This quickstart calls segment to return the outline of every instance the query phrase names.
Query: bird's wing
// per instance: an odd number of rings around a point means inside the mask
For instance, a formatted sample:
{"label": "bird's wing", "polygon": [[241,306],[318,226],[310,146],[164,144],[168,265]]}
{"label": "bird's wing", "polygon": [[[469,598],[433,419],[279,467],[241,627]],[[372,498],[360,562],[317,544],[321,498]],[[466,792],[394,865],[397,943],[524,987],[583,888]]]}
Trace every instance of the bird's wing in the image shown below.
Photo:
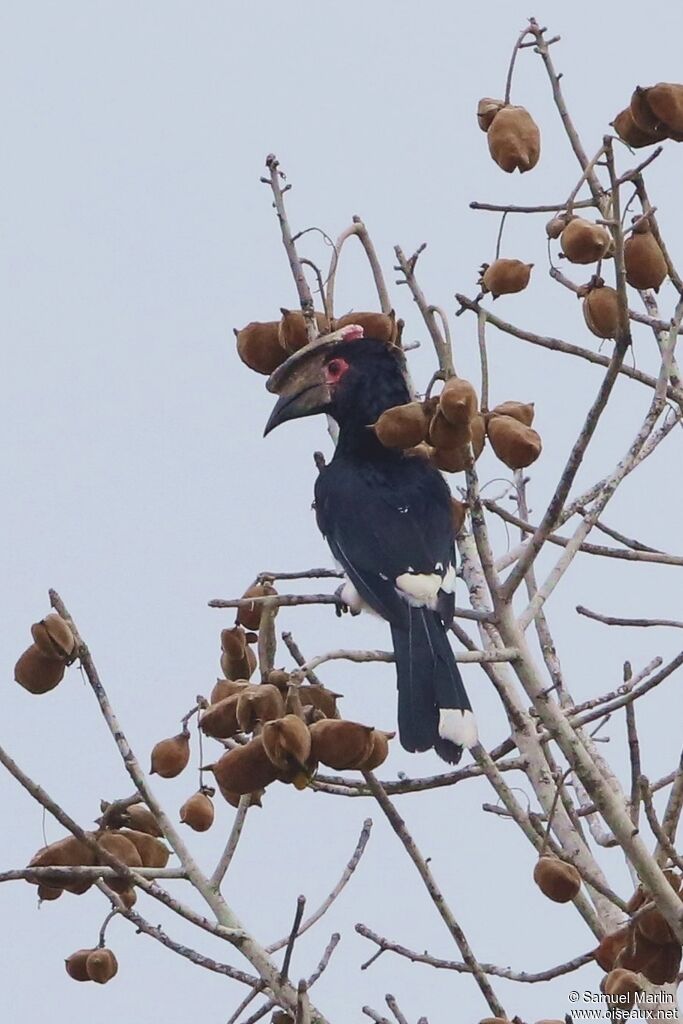
{"label": "bird's wing", "polygon": [[391,466],[371,467],[336,458],[318,477],[315,493],[317,521],[333,552],[363,600],[381,616],[397,626],[407,622],[407,603],[436,608],[447,622],[452,618],[455,566],[450,492],[440,473],[418,458],[409,458]]}

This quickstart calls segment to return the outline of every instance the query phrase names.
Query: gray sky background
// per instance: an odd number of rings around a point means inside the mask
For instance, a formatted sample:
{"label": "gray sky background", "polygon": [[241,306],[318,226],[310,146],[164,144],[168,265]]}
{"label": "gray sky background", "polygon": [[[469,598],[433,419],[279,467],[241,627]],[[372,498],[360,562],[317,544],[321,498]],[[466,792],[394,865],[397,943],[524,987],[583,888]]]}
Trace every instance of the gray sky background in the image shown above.
{"label": "gray sky background", "polygon": [[[13,663],[29,641],[29,625],[47,611],[47,587],[58,588],[88,641],[131,744],[145,763],[154,741],[173,732],[198,692],[208,693],[218,672],[218,634],[232,617],[206,607],[210,597],[238,595],[258,571],[332,564],[310,512],[314,447],[330,448],[322,420],[301,422],[261,438],[272,399],[235,356],[232,329],[297,301],[267,190],[258,181],[266,154],[275,150],[294,187],[287,200],[295,229],[316,224],[335,236],[357,212],[366,219],[391,282],[392,245],[429,242],[419,273],[427,296],[453,313],[455,290],[474,295],[477,267],[492,257],[499,219],[467,209],[470,200],[561,203],[578,178],[538,56],[521,53],[513,93],[542,126],[543,152],[539,168],[522,178],[504,175],[492,162],[473,113],[479,96],[501,94],[512,43],[530,11],[522,4],[374,3],[67,2],[3,3],[0,37],[1,129],[5,152],[0,193],[0,376],[2,505],[0,660],[4,677],[1,743],[85,826],[96,816],[99,799],[124,796],[132,790],[93,699],[75,668],[57,690],[39,700],[11,683]],[[358,1020],[364,1002],[379,1008],[387,990],[395,993],[411,1022],[424,1013],[432,1024],[480,1019],[485,1008],[471,979],[400,962],[387,953],[366,973],[356,968],[374,949],[352,931],[357,920],[406,945],[452,959],[458,955],[407,858],[371,803],[277,788],[251,813],[226,888],[227,899],[264,944],[287,932],[300,891],[313,909],[335,883],[369,814],[375,831],[356,878],[327,918],[296,947],[293,976],[311,973],[333,929],[344,938],[314,997],[333,1021]],[[70,951],[95,943],[106,905],[97,892],[36,908],[34,889],[19,883],[0,887],[0,1008],[6,1020],[111,1024],[119,1020],[223,1023],[242,996],[239,986],[197,970],[117,920],[109,931],[121,973],[106,989],[70,982],[62,965]],[[538,971],[593,946],[574,909],[548,904],[531,884],[532,850],[512,825],[479,810],[491,793],[479,782],[399,800],[399,806],[481,959]],[[553,51],[572,112],[591,154],[635,85],[680,78],[681,11],[673,4],[537,4],[536,16],[564,38]],[[576,562],[548,609],[569,683],[578,701],[619,685],[624,657],[640,668],[656,655],[673,656],[680,639],[666,631],[611,631],[575,616],[578,601],[610,613],[680,616],[675,569],[584,559]],[[538,516],[601,378],[599,370],[489,332],[493,400],[534,400],[545,450],[532,475],[531,500]],[[537,264],[529,291],[495,304],[504,318],[596,349],[575,299],[548,280],[543,216],[508,220],[502,252]],[[667,550],[680,551],[680,431],[610,505],[607,523]],[[343,714],[391,729],[396,719],[392,669],[334,665],[324,679],[344,693]],[[654,778],[674,767],[680,749],[680,679],[675,676],[640,709],[646,772]],[[339,646],[387,646],[384,626],[319,610],[280,613],[308,655]],[[651,397],[623,379],[577,486],[603,475],[627,448]],[[3,776],[1,868],[23,865],[42,843],[41,810]],[[673,255],[680,258],[682,149],[671,142],[648,176]],[[596,986],[598,973],[588,971],[548,987],[496,985],[511,1015],[562,1017],[569,988]],[[337,312],[374,305],[369,273],[351,242],[339,274]],[[466,678],[488,746],[508,735],[484,674],[470,666]],[[427,338],[404,289],[392,290],[396,307],[423,348],[410,357],[414,380],[423,388],[434,366]],[[475,320],[464,316],[453,323],[458,371],[478,382]],[[207,869],[222,848],[234,811],[218,800],[218,824],[206,835],[189,839]],[[429,774],[440,767],[432,755],[407,756],[396,744],[382,777]],[[173,814],[196,785],[190,772],[153,786]],[[605,749],[624,772],[623,720],[613,720]],[[141,898],[139,908],[181,940],[193,934]],[[654,369],[653,340],[643,327],[634,347],[638,367]],[[604,856],[615,888],[630,892],[619,852]],[[483,481],[500,476],[503,468],[487,450],[480,463]],[[230,953],[202,934],[197,946],[219,958]],[[312,235],[307,253],[327,262],[327,247]],[[506,534],[494,526],[497,551],[505,550]],[[665,289],[662,309],[669,315],[673,296]],[[62,832],[48,819],[48,840]]]}

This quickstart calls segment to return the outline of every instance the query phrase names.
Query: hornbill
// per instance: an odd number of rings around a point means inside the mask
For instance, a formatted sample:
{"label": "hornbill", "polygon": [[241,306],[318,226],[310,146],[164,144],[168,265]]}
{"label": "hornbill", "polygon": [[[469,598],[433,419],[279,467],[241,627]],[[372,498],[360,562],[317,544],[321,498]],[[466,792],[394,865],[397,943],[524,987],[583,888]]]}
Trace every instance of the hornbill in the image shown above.
{"label": "hornbill", "polygon": [[317,523],[347,578],[340,595],[352,611],[372,610],[390,624],[397,668],[399,736],[402,746],[408,751],[434,750],[445,762],[458,763],[463,749],[478,740],[474,716],[447,635],[454,611],[455,556],[450,489],[438,469],[422,456],[384,447],[370,428],[384,410],[411,401],[401,349],[371,338],[347,337],[342,340],[312,344],[292,357],[270,377],[268,388],[281,395],[267,423],[265,434],[288,420],[326,412],[339,424],[338,441],[333,459],[321,470],[314,489]]}

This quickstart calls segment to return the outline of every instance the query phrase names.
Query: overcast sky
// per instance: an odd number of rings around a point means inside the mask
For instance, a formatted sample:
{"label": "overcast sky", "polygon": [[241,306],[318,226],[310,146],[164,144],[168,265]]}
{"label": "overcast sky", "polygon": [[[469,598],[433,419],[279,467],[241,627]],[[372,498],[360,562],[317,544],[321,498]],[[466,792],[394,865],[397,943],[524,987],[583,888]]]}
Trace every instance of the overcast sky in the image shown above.
{"label": "overcast sky", "polygon": [[[267,152],[276,151],[293,187],[287,198],[294,230],[315,225],[336,236],[357,212],[365,218],[392,283],[392,246],[430,243],[418,269],[427,296],[453,314],[456,290],[475,295],[477,268],[494,254],[498,217],[468,210],[469,200],[562,203],[579,177],[537,56],[523,50],[512,94],[542,126],[543,152],[535,172],[508,177],[493,164],[473,113],[480,95],[501,95],[511,47],[530,10],[498,0],[477,8],[442,2],[309,3],[41,2],[2,4],[0,74],[3,150],[0,247],[1,579],[0,657],[4,676],[0,743],[86,827],[96,815],[100,798],[124,797],[132,790],[90,692],[74,667],[57,691],[35,699],[11,682],[14,661],[30,640],[29,625],[48,611],[47,587],[57,587],[82,630],[133,747],[145,764],[154,741],[173,732],[198,693],[208,693],[218,671],[218,636],[232,616],[206,607],[209,598],[237,596],[260,570],[332,565],[311,513],[314,448],[330,449],[323,419],[291,424],[262,439],[272,397],[235,356],[232,328],[297,304],[268,191],[259,181]],[[264,945],[287,931],[299,892],[315,907],[335,883],[368,814],[376,825],[358,874],[331,913],[296,948],[293,977],[311,973],[332,931],[344,937],[313,997],[333,1022],[358,1020],[364,1002],[381,1009],[385,991],[394,992],[412,1024],[422,1013],[434,1024],[480,1019],[486,1007],[470,978],[409,965],[387,953],[365,973],[356,968],[374,949],[352,931],[357,920],[397,941],[451,959],[459,956],[412,866],[372,803],[274,787],[248,821],[225,887],[227,900]],[[109,933],[121,970],[107,989],[70,982],[62,962],[74,949],[94,944],[107,905],[97,892],[36,908],[34,889],[14,882],[0,887],[0,1009],[4,1020],[110,1024],[126,1020],[224,1024],[243,993],[239,986],[193,967],[117,920]],[[593,940],[572,908],[549,905],[532,885],[533,851],[511,824],[480,811],[491,792],[479,782],[401,799],[398,804],[481,960],[537,971],[592,948]],[[636,85],[680,78],[681,9],[674,4],[538,4],[535,14],[563,39],[553,50],[571,110],[591,154]],[[618,686],[625,657],[636,667],[678,653],[676,631],[613,631],[575,616],[578,601],[613,614],[681,617],[676,569],[591,560],[579,558],[547,608],[570,687],[577,701]],[[537,519],[600,381],[601,370],[490,332],[493,400],[535,401],[545,453],[532,471],[531,502]],[[543,216],[508,219],[502,253],[536,263],[528,292],[495,303],[503,318],[596,349],[574,297],[548,280]],[[606,522],[651,544],[680,553],[680,434],[679,430],[611,504]],[[323,678],[344,694],[343,714],[386,728],[395,725],[395,687],[392,667],[336,665]],[[277,626],[292,630],[308,656],[334,647],[387,646],[384,626],[319,610],[283,610]],[[651,397],[622,378],[577,486],[601,477],[627,448]],[[640,709],[645,769],[653,779],[674,767],[680,748],[680,679],[675,676]],[[41,810],[7,777],[0,777],[3,813],[0,869],[24,865],[43,841]],[[649,173],[651,191],[674,256],[680,258],[682,149],[671,142]],[[563,1017],[569,988],[597,985],[591,969],[547,987],[495,984],[511,1016]],[[375,305],[367,269],[352,241],[339,270],[337,312]],[[487,746],[508,735],[485,675],[471,665],[464,673]],[[414,381],[424,388],[434,366],[428,338],[404,288],[392,288],[393,302],[421,349],[410,357]],[[468,315],[452,322],[458,371],[478,383],[475,321]],[[207,870],[224,845],[234,811],[219,801],[215,829],[190,841]],[[381,777],[430,774],[440,767],[432,754],[408,756],[396,744]],[[153,786],[173,815],[197,784],[191,772]],[[181,940],[193,934],[142,897],[138,908]],[[642,369],[656,370],[652,336],[639,329],[633,358]],[[606,752],[624,773],[623,719],[613,720]],[[619,851],[605,855],[612,884],[625,896],[630,891]],[[505,474],[488,450],[479,464],[484,483]],[[238,962],[221,944],[200,935],[200,949]],[[330,251],[312,234],[306,252],[326,262]],[[493,527],[497,552],[505,551],[505,533]],[[670,316],[673,295],[664,288],[661,308]],[[47,840],[63,834],[48,817]]]}

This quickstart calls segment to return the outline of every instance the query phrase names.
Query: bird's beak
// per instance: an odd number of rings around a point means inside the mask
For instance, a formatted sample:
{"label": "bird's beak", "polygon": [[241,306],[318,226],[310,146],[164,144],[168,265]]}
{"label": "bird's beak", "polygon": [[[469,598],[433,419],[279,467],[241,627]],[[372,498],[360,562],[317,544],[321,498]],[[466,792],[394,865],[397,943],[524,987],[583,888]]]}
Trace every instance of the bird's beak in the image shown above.
{"label": "bird's beak", "polygon": [[330,388],[325,380],[324,369],[324,359],[331,346],[323,343],[296,353],[287,360],[269,379],[267,386],[269,391],[276,393],[279,397],[266,425],[264,435],[269,434],[277,426],[287,421],[317,414],[325,411],[329,407],[331,400]]}
{"label": "bird's beak", "polygon": [[315,381],[301,387],[301,389],[289,394],[282,394],[278,400],[269,418],[264,431],[264,437],[268,434],[277,426],[287,421],[317,414],[326,410],[330,403],[330,388],[323,382]]}

